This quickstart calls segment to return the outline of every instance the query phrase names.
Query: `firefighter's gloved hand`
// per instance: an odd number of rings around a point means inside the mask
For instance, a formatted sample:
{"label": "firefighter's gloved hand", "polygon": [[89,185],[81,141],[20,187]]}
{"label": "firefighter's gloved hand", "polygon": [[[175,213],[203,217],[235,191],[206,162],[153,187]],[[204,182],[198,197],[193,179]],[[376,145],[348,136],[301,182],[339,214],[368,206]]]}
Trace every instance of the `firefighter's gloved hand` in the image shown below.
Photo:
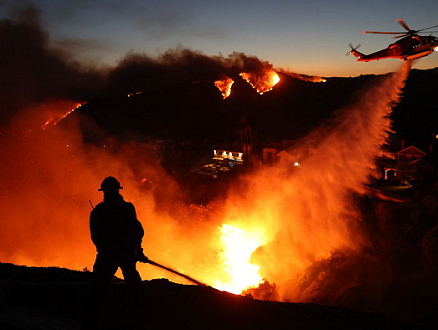
{"label": "firefighter's gloved hand", "polygon": [[143,250],[142,248],[139,248],[137,252],[137,260],[144,263],[148,263],[149,259],[144,255]]}

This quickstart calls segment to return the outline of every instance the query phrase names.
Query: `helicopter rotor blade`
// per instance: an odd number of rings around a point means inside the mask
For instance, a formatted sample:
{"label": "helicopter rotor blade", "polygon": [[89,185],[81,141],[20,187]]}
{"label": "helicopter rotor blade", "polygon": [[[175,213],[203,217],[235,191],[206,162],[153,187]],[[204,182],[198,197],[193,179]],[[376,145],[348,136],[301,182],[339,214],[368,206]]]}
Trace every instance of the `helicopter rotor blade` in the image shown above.
{"label": "helicopter rotor blade", "polygon": [[[430,28],[438,27],[438,25],[434,25],[436,26],[430,26],[432,27],[424,28],[416,31],[419,32],[425,30],[432,29]],[[428,30],[427,32],[429,32]]]}
{"label": "helicopter rotor blade", "polygon": [[406,34],[398,35],[400,36],[395,36],[393,37],[394,39],[404,37],[409,35],[407,32]]}
{"label": "helicopter rotor blade", "polygon": [[397,22],[404,27],[407,31],[408,32],[393,32],[373,31],[361,31],[361,33],[374,34],[397,34],[397,36],[394,36],[395,39],[404,37],[409,36],[413,36],[417,34],[418,32],[423,31],[427,33],[435,33],[435,31],[424,31],[426,30],[438,27],[438,25],[436,25],[425,28],[418,30],[414,30],[410,29],[408,25],[402,19],[398,19]]}
{"label": "helicopter rotor blade", "polygon": [[404,34],[404,32],[388,32],[372,31],[361,31],[361,33],[379,34]]}
{"label": "helicopter rotor blade", "polygon": [[410,31],[414,31],[410,29],[404,21],[405,20],[400,19],[396,20],[400,23],[399,24],[403,26],[406,30],[410,32]]}

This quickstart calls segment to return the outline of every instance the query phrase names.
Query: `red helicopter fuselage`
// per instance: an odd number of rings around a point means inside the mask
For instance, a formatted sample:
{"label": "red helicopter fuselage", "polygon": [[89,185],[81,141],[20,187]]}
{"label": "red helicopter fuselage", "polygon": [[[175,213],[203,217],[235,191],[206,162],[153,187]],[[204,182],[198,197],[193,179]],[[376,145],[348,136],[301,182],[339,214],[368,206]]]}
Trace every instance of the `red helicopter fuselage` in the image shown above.
{"label": "red helicopter fuselage", "polygon": [[352,54],[357,57],[358,61],[365,62],[387,58],[398,58],[404,60],[414,60],[431,54],[434,50],[438,50],[438,38],[431,36],[425,36],[411,35],[413,36],[408,36],[390,45],[385,49],[366,55],[359,52],[355,49],[350,50]]}

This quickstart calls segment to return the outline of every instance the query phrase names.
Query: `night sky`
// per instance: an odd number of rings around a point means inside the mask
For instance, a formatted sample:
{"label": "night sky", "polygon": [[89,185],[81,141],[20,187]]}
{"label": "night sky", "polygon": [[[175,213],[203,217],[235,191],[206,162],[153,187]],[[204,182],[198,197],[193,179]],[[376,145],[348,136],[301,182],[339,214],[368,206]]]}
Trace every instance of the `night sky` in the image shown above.
{"label": "night sky", "polygon": [[[116,0],[98,1],[94,0],[58,1],[41,0],[35,1],[22,1],[0,0],[0,20],[12,17],[15,9],[31,5],[39,11],[43,28],[47,31],[52,46],[65,51],[82,63],[100,66],[113,66],[129,52],[145,54],[154,57],[170,49],[182,47],[200,51],[209,56],[220,55],[227,56],[235,51],[258,57],[273,64],[274,68],[282,68],[308,75],[331,76],[357,76],[363,74],[379,74],[397,70],[401,61],[391,59],[359,64],[353,56],[344,56],[349,50],[349,43],[362,45],[360,51],[366,54],[385,48],[394,41],[391,36],[362,34],[361,30],[384,31],[405,31],[395,20],[404,19],[411,29],[420,29],[438,24],[438,0],[407,1],[403,0],[341,1],[283,1],[279,0],[265,1],[228,0],[218,1],[195,0],[179,1],[166,1]],[[438,52],[416,62],[413,68],[424,69],[438,67]]]}

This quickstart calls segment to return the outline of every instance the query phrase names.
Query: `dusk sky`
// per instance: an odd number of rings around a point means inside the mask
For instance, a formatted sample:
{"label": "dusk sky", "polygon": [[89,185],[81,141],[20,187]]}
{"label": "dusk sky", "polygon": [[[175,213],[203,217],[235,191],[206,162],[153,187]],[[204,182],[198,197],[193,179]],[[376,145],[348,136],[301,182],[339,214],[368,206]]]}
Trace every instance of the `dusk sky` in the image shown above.
{"label": "dusk sky", "polygon": [[[203,52],[207,55],[228,55],[235,51],[258,57],[273,64],[274,68],[281,68],[308,75],[333,76],[357,76],[361,74],[380,74],[396,70],[401,65],[401,60],[389,59],[360,64],[353,55],[345,56],[349,49],[348,43],[361,44],[360,51],[366,54],[385,48],[395,41],[392,36],[363,34],[361,30],[386,31],[404,31],[396,20],[404,19],[411,29],[420,29],[438,24],[438,0],[432,0],[374,0],[370,1],[344,0],[331,1],[315,0],[309,1],[277,0],[265,1],[227,0],[217,1],[195,0],[178,1],[168,0],[132,0],[116,1],[78,0],[74,1],[58,0],[12,1],[0,0],[0,19],[10,18],[14,8],[32,5],[39,10],[42,23],[54,47],[61,47],[79,61],[96,65],[114,65],[129,52],[142,53],[155,57],[171,48],[184,47]],[[414,63],[414,68],[425,69],[438,67],[438,51]]]}

